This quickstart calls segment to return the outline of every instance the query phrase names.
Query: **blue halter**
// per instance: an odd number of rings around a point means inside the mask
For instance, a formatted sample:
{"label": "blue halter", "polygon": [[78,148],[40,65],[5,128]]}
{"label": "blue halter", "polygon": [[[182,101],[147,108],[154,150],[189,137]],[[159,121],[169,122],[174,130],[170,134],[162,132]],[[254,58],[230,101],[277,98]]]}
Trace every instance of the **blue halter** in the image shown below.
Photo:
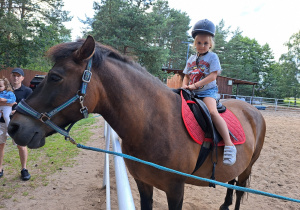
{"label": "blue halter", "polygon": [[20,113],[28,115],[34,118],[39,120],[49,126],[57,132],[65,136],[65,139],[70,141],[75,144],[75,140],[70,137],[69,133],[72,127],[75,123],[70,124],[67,130],[61,128],[55,124],[51,121],[51,118],[56,114],[73,103],[78,100],[81,105],[81,107],[80,111],[83,115],[84,119],[88,117],[88,111],[87,107],[83,105],[85,95],[86,95],[87,86],[91,79],[92,74],[91,70],[92,64],[92,58],[90,58],[88,62],[87,67],[83,74],[82,79],[82,84],[80,90],[78,90],[77,94],[66,102],[49,112],[41,113],[38,112],[31,107],[26,103],[24,99],[21,100],[16,107],[16,111],[20,112]]}

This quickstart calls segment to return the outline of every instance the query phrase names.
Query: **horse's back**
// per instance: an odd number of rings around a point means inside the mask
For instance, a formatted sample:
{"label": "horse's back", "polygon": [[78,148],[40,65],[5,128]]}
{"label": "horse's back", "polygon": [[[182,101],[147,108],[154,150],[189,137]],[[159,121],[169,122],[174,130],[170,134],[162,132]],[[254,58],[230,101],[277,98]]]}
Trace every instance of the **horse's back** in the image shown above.
{"label": "horse's back", "polygon": [[[223,105],[233,113],[237,118],[240,122],[242,126],[245,133],[246,139],[245,143],[240,145],[236,145],[237,151],[237,159],[236,163],[232,166],[228,166],[224,165],[222,160],[224,147],[218,147],[218,159],[216,167],[215,176],[217,181],[227,182],[237,177],[247,169],[252,167],[259,155],[263,145],[266,128],[265,121],[260,111],[253,106],[243,101],[234,99],[230,99],[228,100],[222,101]],[[212,171],[212,162],[211,158],[216,156],[211,156],[210,154],[201,167],[196,171],[194,175],[202,177],[210,178]],[[208,186],[208,183],[203,182],[196,180],[188,179],[186,183],[204,186]]]}

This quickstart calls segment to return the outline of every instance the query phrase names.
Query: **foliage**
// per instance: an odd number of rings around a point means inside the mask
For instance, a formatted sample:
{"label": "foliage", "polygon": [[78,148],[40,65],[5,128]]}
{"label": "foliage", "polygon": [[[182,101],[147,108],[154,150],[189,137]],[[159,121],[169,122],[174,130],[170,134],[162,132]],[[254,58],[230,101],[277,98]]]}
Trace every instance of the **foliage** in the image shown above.
{"label": "foliage", "polygon": [[[261,75],[268,71],[274,62],[274,58],[272,54],[271,50],[268,44],[261,46],[255,39],[251,39],[247,37],[242,36],[242,32],[238,29],[231,33],[228,28],[224,30],[224,21],[222,20],[216,28],[216,35],[215,39],[216,43],[216,47],[214,50],[219,56],[223,71],[221,75],[242,80],[245,80],[253,82],[260,82]],[[240,86],[239,90],[242,92],[237,94],[252,95],[252,86]],[[257,95],[263,84],[259,83],[256,90]],[[227,42],[230,33],[233,35]]]}
{"label": "foliage", "polygon": [[41,70],[45,70],[50,68],[50,64],[42,58],[47,49],[55,44],[65,41],[70,40],[70,30],[67,30],[64,26],[62,22],[69,21],[68,12],[62,10],[63,2],[62,0],[41,0],[37,1],[29,0],[4,0],[0,2],[0,66],[1,68],[18,66],[19,67]]}
{"label": "foliage", "polygon": [[295,104],[296,102],[296,98],[300,96],[300,82],[298,78],[296,77],[300,75],[300,30],[299,32],[292,35],[286,45],[288,48],[288,53],[282,55],[280,59],[281,62],[283,67],[282,70],[285,74],[285,77],[283,77],[283,90],[289,94],[285,96],[295,97]]}
{"label": "foliage", "polygon": [[124,54],[131,56],[142,65],[146,67],[148,71],[155,75],[161,75],[161,68],[164,66],[183,68],[185,64],[184,51],[185,46],[180,42],[187,41],[188,37],[187,32],[190,19],[186,14],[169,8],[167,1],[157,1],[132,0],[128,1],[116,0],[102,0],[100,4],[94,2],[95,15],[93,19],[88,19],[84,22],[90,25],[91,31],[87,32],[94,36],[96,40],[104,44],[112,46]]}
{"label": "foliage", "polygon": [[285,44],[288,48],[288,52],[281,55],[279,62],[274,64],[265,72],[264,77],[264,81],[263,85],[264,85],[260,91],[261,96],[282,98],[287,97],[294,97],[295,99],[300,96],[300,82],[297,78],[297,75],[300,75],[299,63],[300,57],[300,31],[292,35],[287,43]]}
{"label": "foliage", "polygon": [[[154,75],[162,79],[166,79],[168,75],[161,71],[162,67],[174,69],[184,69],[186,62],[187,42],[192,44],[193,40],[188,33],[190,29],[190,19],[186,13],[170,8],[167,0],[101,0],[100,3],[94,2],[95,14],[93,18],[88,18],[82,22],[87,25],[85,34],[92,34],[97,41],[109,45],[121,52],[132,57]],[[50,62],[43,57],[48,48],[61,42],[70,41],[70,31],[64,27],[63,22],[71,20],[67,12],[62,10],[63,0],[0,0],[0,69],[8,66],[13,67],[17,66],[36,70],[47,71],[51,66]],[[225,27],[225,21],[221,20],[216,26],[215,47],[213,51],[218,54],[223,71],[221,75],[243,80],[258,82],[255,88],[255,95],[266,97],[299,97],[299,80],[296,76],[300,77],[299,67],[300,63],[300,32],[293,34],[286,44],[288,48],[288,53],[282,55],[279,62],[275,62],[272,50],[267,43],[260,45],[257,40],[243,35],[242,31],[238,28],[234,30],[230,27]],[[238,94],[247,95],[252,95],[252,86],[240,85]],[[191,47],[189,54],[196,53]]]}
{"label": "foliage", "polygon": [[[296,76],[300,74],[299,68],[300,62],[300,32],[293,34],[286,45],[289,49],[288,53],[282,55],[279,62],[275,62],[272,50],[267,43],[261,46],[255,39],[251,39],[243,36],[241,30],[237,29],[233,32],[230,31],[230,27],[226,28],[223,20],[216,26],[216,37],[215,35],[216,47],[214,50],[219,56],[222,68],[222,75],[233,78],[255,82],[259,82],[255,89],[255,96],[280,98],[289,97],[299,98],[300,84]],[[240,86],[239,88],[240,92],[237,94],[246,95],[252,95],[252,87],[248,86]],[[233,36],[229,37],[230,33]]]}

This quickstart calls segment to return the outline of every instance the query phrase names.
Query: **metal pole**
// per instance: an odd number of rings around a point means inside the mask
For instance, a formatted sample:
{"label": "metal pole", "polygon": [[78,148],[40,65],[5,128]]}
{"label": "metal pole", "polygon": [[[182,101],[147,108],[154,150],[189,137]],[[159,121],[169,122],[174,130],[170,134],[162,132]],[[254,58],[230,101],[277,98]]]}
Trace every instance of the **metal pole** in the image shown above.
{"label": "metal pole", "polygon": [[255,89],[253,84],[252,92],[251,103],[249,104],[252,104],[252,100],[254,97],[254,91]]}
{"label": "metal pole", "polygon": [[189,54],[190,44],[192,44],[192,42],[183,42],[182,40],[182,43],[188,44],[187,55],[186,62],[187,64]]}

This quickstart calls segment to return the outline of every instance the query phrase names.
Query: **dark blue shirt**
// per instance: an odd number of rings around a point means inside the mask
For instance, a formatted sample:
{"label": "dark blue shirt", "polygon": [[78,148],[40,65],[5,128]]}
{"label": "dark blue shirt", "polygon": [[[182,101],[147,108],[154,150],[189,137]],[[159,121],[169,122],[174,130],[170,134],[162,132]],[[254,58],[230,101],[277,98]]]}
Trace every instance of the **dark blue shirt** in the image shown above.
{"label": "dark blue shirt", "polygon": [[[32,89],[28,87],[27,87],[22,84],[20,88],[14,90],[14,93],[16,97],[16,102],[19,103],[22,99],[26,99],[32,92]],[[14,104],[13,109],[17,106],[15,105]]]}

